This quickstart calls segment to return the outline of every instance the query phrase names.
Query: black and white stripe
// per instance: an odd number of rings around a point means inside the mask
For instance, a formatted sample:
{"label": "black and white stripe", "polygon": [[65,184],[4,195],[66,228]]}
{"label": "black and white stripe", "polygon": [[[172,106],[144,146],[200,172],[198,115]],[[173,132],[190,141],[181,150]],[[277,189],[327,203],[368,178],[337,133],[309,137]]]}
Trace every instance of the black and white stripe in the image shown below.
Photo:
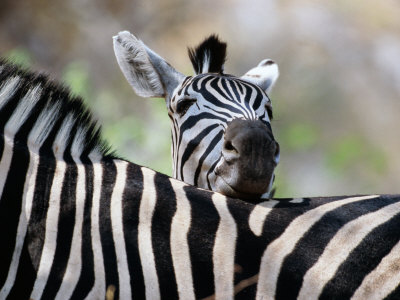
{"label": "black and white stripe", "polygon": [[100,139],[98,130],[79,100],[70,97],[66,91],[43,77],[21,71],[3,62],[0,66],[0,226],[2,245],[0,260],[0,299],[104,299],[107,287],[116,287],[115,298],[182,299],[231,299],[317,299],[398,299],[400,295],[400,196],[364,196],[271,200],[255,205],[196,188],[148,169],[117,158]]}

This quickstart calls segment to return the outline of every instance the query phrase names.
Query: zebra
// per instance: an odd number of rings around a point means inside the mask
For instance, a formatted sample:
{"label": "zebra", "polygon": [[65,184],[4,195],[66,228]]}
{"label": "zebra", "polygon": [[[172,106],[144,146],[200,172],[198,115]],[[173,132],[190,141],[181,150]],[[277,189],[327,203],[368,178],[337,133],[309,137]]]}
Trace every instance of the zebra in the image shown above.
{"label": "zebra", "polygon": [[325,198],[273,199],[255,204],[201,189],[119,158],[101,138],[100,130],[79,98],[71,96],[67,89],[41,75],[25,71],[3,61],[0,65],[0,222],[1,244],[0,269],[0,299],[102,299],[113,294],[114,299],[297,299],[400,299],[400,195],[341,196]]}
{"label": "zebra", "polygon": [[270,123],[272,116],[272,106],[268,94],[279,76],[278,65],[269,59],[264,59],[255,67],[239,78],[223,72],[227,45],[219,40],[218,36],[212,35],[195,48],[189,48],[189,55],[195,71],[195,76],[185,76],[177,71],[162,58],[128,31],[123,31],[114,37],[114,51],[120,68],[137,95],[145,97],[164,97],[171,122],[173,177],[199,187],[219,192],[232,197],[252,200],[269,197],[274,179],[274,170],[279,162],[280,155],[279,144],[275,141]]}

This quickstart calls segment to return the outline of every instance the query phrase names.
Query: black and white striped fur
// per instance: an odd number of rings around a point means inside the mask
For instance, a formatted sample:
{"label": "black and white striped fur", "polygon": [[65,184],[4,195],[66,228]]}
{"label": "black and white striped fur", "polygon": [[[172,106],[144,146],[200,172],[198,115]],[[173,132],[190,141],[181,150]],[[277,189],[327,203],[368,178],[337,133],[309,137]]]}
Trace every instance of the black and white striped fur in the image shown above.
{"label": "black and white striped fur", "polygon": [[117,158],[100,139],[98,130],[79,100],[68,95],[68,91],[40,76],[22,71],[8,64],[0,63],[0,221],[1,245],[0,268],[0,299],[104,299],[107,287],[115,287],[114,299],[230,299],[235,296],[239,299],[349,299],[400,299],[400,196],[362,196],[271,200],[255,205],[196,188],[151,170]]}
{"label": "black and white striped fur", "polygon": [[[279,147],[274,139],[270,123],[272,118],[272,104],[267,94],[271,89],[279,75],[277,64],[267,58],[240,78],[223,73],[227,44],[222,42],[213,34],[194,49],[188,50],[196,75],[187,77],[177,71],[133,35],[125,31],[114,37],[114,49],[119,64],[125,76],[137,94],[144,97],[164,97],[171,122],[172,142],[173,177],[193,185],[223,193],[228,196],[252,198],[263,195],[269,196],[274,178],[274,169],[279,161]],[[251,159],[241,153],[238,146],[225,138],[232,121],[237,119],[247,120],[240,132],[250,132],[236,141],[239,146],[243,143],[254,153]],[[260,124],[259,129],[265,131],[265,137],[251,135],[253,124]],[[246,166],[255,165],[248,168],[242,166],[234,165],[229,157],[237,149],[237,163]]]}

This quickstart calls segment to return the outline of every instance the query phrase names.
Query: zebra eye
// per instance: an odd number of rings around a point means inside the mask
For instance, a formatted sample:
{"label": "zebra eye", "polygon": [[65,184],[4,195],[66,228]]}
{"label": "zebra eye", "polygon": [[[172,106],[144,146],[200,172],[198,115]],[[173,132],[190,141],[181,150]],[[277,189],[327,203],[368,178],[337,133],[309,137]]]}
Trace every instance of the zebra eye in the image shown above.
{"label": "zebra eye", "polygon": [[176,110],[177,113],[181,116],[183,116],[187,111],[190,107],[192,105],[197,101],[196,99],[192,99],[186,98],[188,99],[184,99],[177,103]]}
{"label": "zebra eye", "polygon": [[265,106],[265,108],[268,114],[270,120],[274,119],[273,118],[272,108],[270,102],[268,102]]}

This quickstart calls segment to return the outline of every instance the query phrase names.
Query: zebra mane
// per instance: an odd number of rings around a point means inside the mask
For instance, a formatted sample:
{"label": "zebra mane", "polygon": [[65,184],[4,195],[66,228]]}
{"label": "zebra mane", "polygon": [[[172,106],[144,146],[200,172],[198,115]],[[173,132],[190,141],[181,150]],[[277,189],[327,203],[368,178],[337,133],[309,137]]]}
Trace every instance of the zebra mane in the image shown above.
{"label": "zebra mane", "polygon": [[27,71],[5,60],[0,59],[0,134],[13,141],[14,146],[29,147],[30,150],[42,154],[51,154],[57,156],[63,157],[82,158],[91,155],[97,159],[107,156],[114,156],[109,146],[101,137],[101,129],[93,119],[80,97],[72,95],[69,89],[49,79],[46,75]]}
{"label": "zebra mane", "polygon": [[209,37],[205,39],[202,43],[195,48],[188,48],[189,57],[191,61],[196,74],[209,73],[222,73],[224,65],[226,58],[226,52],[227,44],[220,41],[217,35],[214,34]]}

